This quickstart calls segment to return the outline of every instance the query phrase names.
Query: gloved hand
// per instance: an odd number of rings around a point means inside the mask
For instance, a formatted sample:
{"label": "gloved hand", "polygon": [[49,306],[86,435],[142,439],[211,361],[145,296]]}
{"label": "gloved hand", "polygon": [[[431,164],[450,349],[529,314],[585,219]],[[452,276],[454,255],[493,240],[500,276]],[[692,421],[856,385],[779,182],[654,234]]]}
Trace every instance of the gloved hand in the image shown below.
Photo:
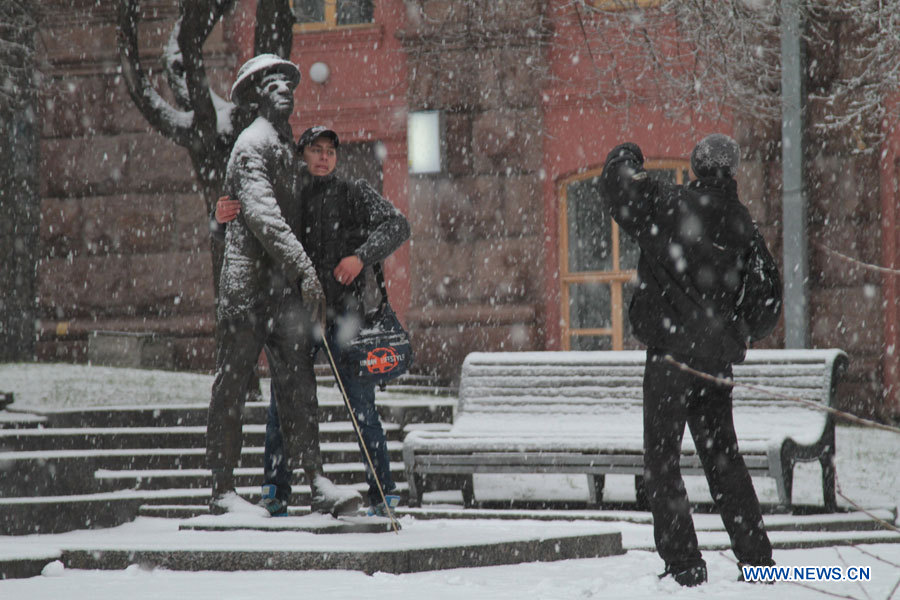
{"label": "gloved hand", "polygon": [[644,159],[641,149],[637,144],[630,142],[626,142],[616,146],[607,156],[605,164],[608,165],[613,162],[619,162],[625,160],[632,160],[636,162],[640,165],[643,165]]}
{"label": "gloved hand", "polygon": [[317,276],[311,274],[302,276],[298,281],[297,286],[303,302],[307,307],[314,308],[318,307],[325,298],[323,289]]}

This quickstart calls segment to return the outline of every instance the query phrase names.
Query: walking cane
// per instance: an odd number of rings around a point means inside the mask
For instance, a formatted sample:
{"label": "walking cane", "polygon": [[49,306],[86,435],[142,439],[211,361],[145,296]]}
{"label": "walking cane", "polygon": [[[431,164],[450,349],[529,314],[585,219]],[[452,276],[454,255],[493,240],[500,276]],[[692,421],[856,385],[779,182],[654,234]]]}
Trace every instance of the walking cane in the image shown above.
{"label": "walking cane", "polygon": [[336,380],[341,391],[342,397],[350,415],[353,426],[358,438],[362,449],[374,478],[380,495],[384,503],[393,529],[395,533],[399,534],[399,529],[393,515],[393,512],[387,502],[386,497],[371,457],[367,448],[350,402],[339,374],[329,345],[327,341],[327,336],[323,333],[322,338],[332,372]]}

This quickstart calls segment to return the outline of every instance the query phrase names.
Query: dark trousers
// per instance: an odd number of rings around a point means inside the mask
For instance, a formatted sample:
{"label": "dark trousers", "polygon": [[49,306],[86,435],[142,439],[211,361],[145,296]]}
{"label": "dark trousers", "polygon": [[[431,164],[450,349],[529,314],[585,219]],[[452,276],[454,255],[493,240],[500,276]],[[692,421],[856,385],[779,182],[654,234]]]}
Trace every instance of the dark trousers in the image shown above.
{"label": "dark trousers", "polygon": [[[366,480],[369,486],[368,497],[371,506],[382,501],[377,486],[379,481],[386,495],[397,487],[392,478],[386,438],[375,404],[375,386],[358,381],[353,375],[341,367],[341,349],[331,327],[327,329],[328,341],[338,368],[339,373],[368,451],[376,470],[378,482],[369,467],[361,443],[360,450],[362,459],[365,466]],[[281,391],[279,387],[273,384],[272,395],[267,421],[264,463],[264,483],[276,485],[278,497],[287,500],[291,493],[291,472],[286,466],[279,417],[279,411],[275,398]]]}
{"label": "dark trousers", "polygon": [[267,412],[266,431],[264,446],[264,484],[274,484],[276,488],[276,496],[284,502],[289,502],[292,494],[292,471],[286,466],[285,459],[284,444],[280,427],[277,406],[277,395],[276,384],[273,378],[270,387],[270,404]]}
{"label": "dark trousers", "polygon": [[[771,565],[772,549],[763,524],[760,506],[747,469],[739,451],[733,423],[731,387],[706,380],[684,371],[664,360],[666,351],[648,349],[643,383],[644,401],[644,470],[645,484],[653,516],[654,534],[657,550],[666,565],[678,569],[703,564],[679,464],[684,427],[688,425],[714,501],[729,535],[734,553],[739,562],[756,565]],[[733,376],[731,363],[674,357],[696,370],[729,379]]]}
{"label": "dark trousers", "polygon": [[239,462],[242,443],[242,415],[248,383],[262,349],[266,348],[272,379],[279,391],[277,395],[278,410],[291,464],[284,465],[289,469],[295,464],[311,470],[321,469],[315,375],[311,355],[310,319],[298,296],[292,295],[284,298],[274,310],[250,312],[238,318],[218,321],[216,371],[208,417],[207,442],[207,463],[210,468],[230,474]]}

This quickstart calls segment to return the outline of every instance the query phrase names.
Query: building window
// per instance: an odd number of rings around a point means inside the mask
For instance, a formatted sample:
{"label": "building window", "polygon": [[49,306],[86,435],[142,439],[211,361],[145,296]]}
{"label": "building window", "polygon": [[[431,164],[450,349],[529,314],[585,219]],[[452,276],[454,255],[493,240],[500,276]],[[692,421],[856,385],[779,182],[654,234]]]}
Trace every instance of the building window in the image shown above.
{"label": "building window", "polygon": [[410,174],[421,174],[438,173],[442,171],[440,111],[419,111],[408,113],[407,136],[407,148]]}
{"label": "building window", "polygon": [[[599,198],[599,169],[563,181],[560,187],[560,258],[562,345],[564,350],[620,350],[638,348],[638,343],[632,336],[627,316],[627,306],[633,291],[639,252],[637,244],[612,221]],[[644,164],[652,177],[680,184],[688,181],[689,165],[686,161],[648,161]]]}
{"label": "building window", "polygon": [[329,29],[347,26],[370,24],[374,19],[374,0],[292,0],[292,6],[297,23],[301,30],[308,30]]}

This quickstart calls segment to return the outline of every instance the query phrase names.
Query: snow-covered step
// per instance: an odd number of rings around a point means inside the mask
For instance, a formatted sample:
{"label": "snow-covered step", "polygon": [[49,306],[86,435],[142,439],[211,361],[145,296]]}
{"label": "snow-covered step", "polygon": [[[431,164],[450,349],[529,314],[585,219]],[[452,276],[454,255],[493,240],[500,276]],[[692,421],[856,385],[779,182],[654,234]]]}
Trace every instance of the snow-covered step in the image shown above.
{"label": "snow-covered step", "polygon": [[[148,517],[173,518],[183,519],[208,514],[209,491],[193,489],[171,489],[152,496],[148,496],[147,503],[140,506],[138,515]],[[292,503],[289,508],[289,514],[299,516],[310,512],[309,503],[309,488],[305,484],[292,487]],[[256,503],[260,498],[260,487],[244,486],[236,489],[243,498]],[[368,486],[364,482],[346,486],[354,489],[361,494],[365,505]],[[404,498],[409,490],[406,482],[398,482],[396,492]]]}
{"label": "snow-covered step", "polygon": [[[112,490],[111,482],[96,479],[94,475],[97,470],[201,469],[205,467],[205,448],[201,447],[179,448],[97,449],[48,450],[21,452],[0,452],[0,469],[3,473],[0,483],[0,493],[1,497],[79,494]],[[352,441],[342,442],[325,442],[320,445],[324,463],[329,464],[356,462],[360,460],[358,444]],[[262,469],[264,448],[260,446],[243,446],[240,466],[253,469]],[[392,460],[400,460],[402,442],[392,439],[387,445]],[[398,470],[397,475],[402,477],[403,471]]]}
{"label": "snow-covered step", "polygon": [[[576,521],[602,521],[646,525],[652,525],[652,513],[643,511],[631,510],[601,510],[589,509],[581,510],[548,508],[544,509],[527,509],[517,508],[509,509],[465,508],[445,502],[429,505],[427,499],[436,493],[426,496],[426,502],[419,508],[403,507],[397,510],[401,514],[407,514],[419,519],[499,519],[551,521],[559,520]],[[837,532],[842,531],[877,531],[885,529],[879,520],[894,526],[900,524],[897,507],[891,508],[876,508],[863,512],[859,511],[802,515],[784,514],[764,514],[763,519],[768,532],[781,531]],[[694,513],[693,520],[697,532],[725,532],[721,517],[716,513]]]}
{"label": "snow-covered step", "polygon": [[[149,427],[172,426],[206,426],[208,412],[208,400],[200,402],[147,405],[118,405],[50,408],[46,407],[31,409],[27,406],[12,405],[7,411],[0,411],[0,429],[42,426],[67,428],[90,427]],[[414,422],[451,421],[453,408],[457,402],[456,398],[443,394],[436,394],[432,387],[412,390],[380,392],[376,394],[376,405],[384,419],[402,424]],[[319,423],[347,420],[347,409],[338,391],[328,387],[319,389]],[[245,403],[243,415],[245,423],[266,423],[269,401]]]}
{"label": "snow-covered step", "polygon": [[[117,470],[99,469],[94,474],[95,478],[119,489],[125,488],[150,490],[192,487],[208,488],[211,484],[211,472],[207,469],[165,469],[143,470]],[[322,465],[324,472],[332,482],[340,485],[357,483],[365,480],[365,470],[362,461],[358,460],[354,462],[338,463],[326,462]],[[244,467],[236,469],[234,473],[237,485],[242,486],[262,485],[262,466],[254,468]],[[404,465],[402,461],[393,461],[390,466],[395,478],[404,476]],[[303,471],[297,470],[294,476],[294,482],[304,481]]]}
{"label": "snow-covered step", "polygon": [[[199,426],[142,427],[72,428],[47,428],[4,430],[0,431],[0,449],[25,451],[47,449],[105,449],[158,447],[163,448],[206,447],[206,426]],[[322,442],[356,439],[353,424],[349,421],[335,422],[324,422],[319,424],[319,435]],[[243,429],[244,445],[262,445],[265,437],[265,424],[244,424]],[[384,421],[383,426],[388,439],[398,438],[401,430],[400,425]]]}

